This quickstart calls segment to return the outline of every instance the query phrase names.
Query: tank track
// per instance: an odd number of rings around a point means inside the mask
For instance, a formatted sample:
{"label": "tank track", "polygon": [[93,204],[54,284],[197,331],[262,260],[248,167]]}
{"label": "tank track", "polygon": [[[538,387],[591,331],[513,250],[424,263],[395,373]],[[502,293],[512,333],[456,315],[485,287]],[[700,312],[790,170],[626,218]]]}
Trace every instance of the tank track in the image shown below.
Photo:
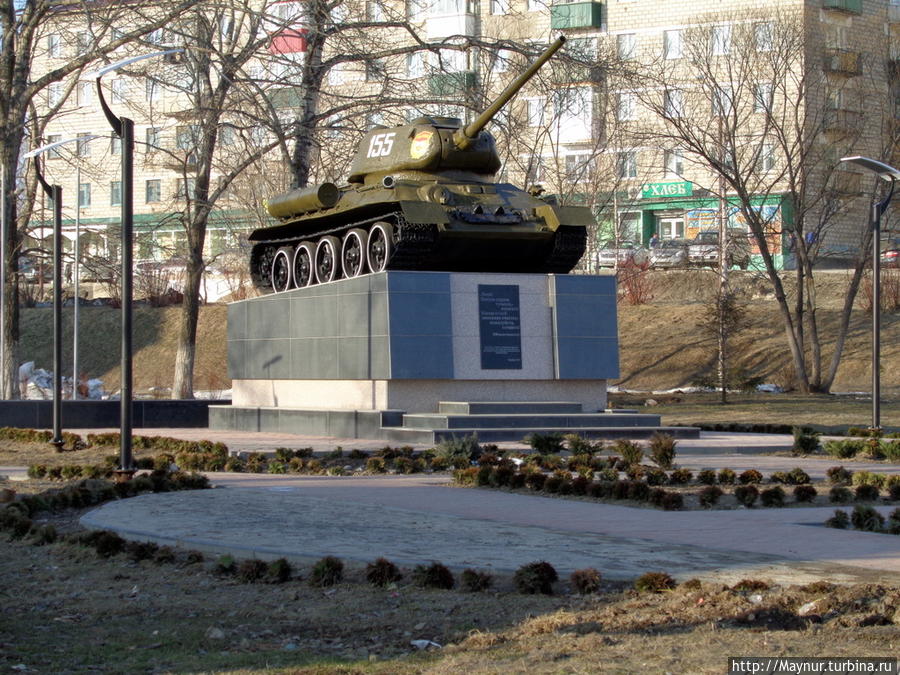
{"label": "tank track", "polygon": [[586,249],[587,231],[582,227],[560,226],[557,230],[554,240],[553,247],[541,270],[546,273],[565,274],[569,272],[578,264]]}

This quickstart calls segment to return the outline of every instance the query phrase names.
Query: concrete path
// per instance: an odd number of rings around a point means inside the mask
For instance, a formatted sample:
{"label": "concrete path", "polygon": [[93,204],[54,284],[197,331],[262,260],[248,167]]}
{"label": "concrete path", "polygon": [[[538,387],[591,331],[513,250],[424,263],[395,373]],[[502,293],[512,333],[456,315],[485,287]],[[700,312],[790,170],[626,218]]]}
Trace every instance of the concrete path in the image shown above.
{"label": "concrete path", "polygon": [[833,508],[800,508],[673,512],[450,486],[444,476],[302,477],[215,473],[213,481],[224,489],[150,495],[109,503],[83,516],[82,523],[87,527],[113,529],[129,537],[248,557],[315,559],[328,554],[363,563],[381,555],[407,566],[437,560],[455,568],[471,567],[507,571],[534,560],[547,560],[564,573],[591,565],[611,578],[632,578],[646,571],[664,570],[681,578],[700,576],[731,581],[750,576],[797,582],[823,578],[841,581],[882,579],[900,582],[900,537],[827,529],[821,525]]}

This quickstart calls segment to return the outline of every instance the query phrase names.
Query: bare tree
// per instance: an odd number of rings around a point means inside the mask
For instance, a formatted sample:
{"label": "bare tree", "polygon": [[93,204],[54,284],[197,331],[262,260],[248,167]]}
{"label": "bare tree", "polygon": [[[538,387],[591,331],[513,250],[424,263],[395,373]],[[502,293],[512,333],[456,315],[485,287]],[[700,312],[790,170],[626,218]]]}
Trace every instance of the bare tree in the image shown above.
{"label": "bare tree", "polygon": [[[882,123],[863,114],[862,100],[882,93],[861,76],[861,54],[836,47],[820,51],[817,45],[828,44],[817,26],[805,25],[800,14],[767,10],[762,14],[701,16],[699,26],[682,31],[680,58],[655,58],[636,63],[627,76],[649,117],[639,137],[667,152],[682,152],[690,178],[720,200],[720,208],[729,220],[742,219],[754,239],[765,275],[773,286],[800,390],[827,392],[834,380],[868,249],[870,233],[862,227],[852,245],[828,246],[838,239],[839,214],[846,209],[846,174],[837,168],[837,157],[864,149],[864,130]],[[823,368],[822,337],[817,314],[814,265],[828,253],[839,253],[854,260],[829,367]],[[791,304],[775,256],[791,253],[796,261],[796,296]],[[785,208],[792,210],[792,223],[785,224]]]}
{"label": "bare tree", "polygon": [[[6,285],[5,306],[1,309],[5,319],[5,363],[0,364],[2,391],[6,398],[17,394],[14,373],[18,348],[18,287],[17,274],[23,226],[28,222],[34,193],[33,187],[19,199],[19,181],[21,155],[30,131],[41,132],[40,122],[36,128],[29,125],[36,117],[36,98],[47,96],[40,109],[58,111],[72,85],[71,77],[87,65],[139,37],[164,25],[172,16],[195,4],[197,0],[161,1],[148,6],[143,3],[111,3],[86,0],[62,4],[53,0],[4,0],[0,5],[0,119],[0,159],[6,179],[6,221],[9,225],[4,245],[7,265],[2,279]],[[62,50],[74,48],[75,54],[62,54]],[[123,26],[130,27],[123,31],[117,29]]]}

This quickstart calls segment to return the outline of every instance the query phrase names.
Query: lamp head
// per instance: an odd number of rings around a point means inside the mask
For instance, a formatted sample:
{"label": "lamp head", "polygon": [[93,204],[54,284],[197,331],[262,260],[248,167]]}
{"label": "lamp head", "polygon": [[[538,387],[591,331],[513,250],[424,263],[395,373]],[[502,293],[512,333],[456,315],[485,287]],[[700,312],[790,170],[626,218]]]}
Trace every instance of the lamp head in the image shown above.
{"label": "lamp head", "polygon": [[119,61],[102,67],[95,71],[91,71],[83,76],[87,79],[99,79],[106,74],[140,61],[151,58],[184,52],[185,50],[181,48],[167,50],[154,52],[124,59]]}
{"label": "lamp head", "polygon": [[861,156],[842,157],[840,161],[855,164],[876,173],[883,179],[887,181],[892,181],[900,179],[900,170],[877,160]]}

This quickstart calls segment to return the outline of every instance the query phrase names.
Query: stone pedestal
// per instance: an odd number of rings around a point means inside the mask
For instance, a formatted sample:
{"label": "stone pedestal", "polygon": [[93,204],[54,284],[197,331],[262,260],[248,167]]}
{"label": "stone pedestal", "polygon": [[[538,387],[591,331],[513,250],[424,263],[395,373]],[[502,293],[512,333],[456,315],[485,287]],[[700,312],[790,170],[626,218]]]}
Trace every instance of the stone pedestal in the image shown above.
{"label": "stone pedestal", "polygon": [[[328,411],[345,420],[392,412],[421,413],[437,411],[441,401],[574,402],[587,412],[606,408],[606,381],[619,376],[615,277],[607,276],[460,273],[390,271],[233,303],[228,308],[229,373],[233,380],[233,410],[211,410],[211,425],[221,428],[254,426],[261,418],[316,417],[316,411]],[[322,432],[322,425],[311,425],[309,433]]]}

